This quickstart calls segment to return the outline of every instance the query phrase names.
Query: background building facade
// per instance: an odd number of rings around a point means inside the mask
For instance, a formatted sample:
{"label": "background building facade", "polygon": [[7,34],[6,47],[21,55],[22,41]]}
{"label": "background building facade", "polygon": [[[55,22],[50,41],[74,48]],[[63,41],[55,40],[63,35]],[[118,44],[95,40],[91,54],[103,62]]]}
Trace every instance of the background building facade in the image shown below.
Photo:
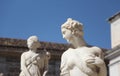
{"label": "background building facade", "polygon": [[[3,73],[4,75],[5,76],[19,76],[20,70],[20,58],[22,53],[26,51],[28,51],[28,49],[26,43],[27,43],[26,40],[16,39],[4,38],[0,38],[0,73]],[[59,71],[61,55],[63,52],[64,51],[69,47],[69,45],[63,44],[54,43],[46,42],[39,42],[41,43],[41,47],[38,50],[39,53],[43,51],[49,51],[51,54],[51,58],[49,64],[49,69],[48,76],[59,76],[60,70]]]}
{"label": "background building facade", "polygon": [[110,18],[109,17],[109,21],[111,25],[111,43],[112,49],[110,50],[106,53],[106,57],[105,57],[108,61],[109,59],[109,65],[108,63],[109,71],[109,76],[120,76],[120,12],[119,12],[113,16]]}

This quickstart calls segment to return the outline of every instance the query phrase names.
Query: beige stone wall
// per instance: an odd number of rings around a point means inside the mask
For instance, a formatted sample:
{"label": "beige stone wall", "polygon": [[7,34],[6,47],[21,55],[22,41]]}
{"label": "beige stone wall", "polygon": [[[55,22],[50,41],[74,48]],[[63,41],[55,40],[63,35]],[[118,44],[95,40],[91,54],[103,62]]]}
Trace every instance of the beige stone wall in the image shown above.
{"label": "beige stone wall", "polygon": [[[19,76],[20,70],[20,58],[22,53],[28,50],[27,46],[26,45],[26,40],[22,40],[6,38],[0,38],[0,74],[3,73],[4,75],[5,76]],[[59,67],[60,65],[60,61],[61,55],[63,52],[64,51],[68,48],[68,45],[64,44],[53,43],[47,42],[41,42],[41,46],[38,50],[39,53],[45,49],[51,53],[51,58],[49,64],[49,71],[47,76],[59,76],[60,71]]]}
{"label": "beige stone wall", "polygon": [[117,57],[111,60],[109,65],[110,69],[109,67],[110,72],[110,76],[120,76],[120,56]]}
{"label": "beige stone wall", "polygon": [[119,43],[120,45],[120,16],[118,19],[111,23],[111,44],[112,48],[118,45]]}
{"label": "beige stone wall", "polygon": [[109,71],[109,76],[120,76],[120,45],[117,46],[107,52],[107,55],[105,57],[108,61],[109,59],[109,65],[108,63]]}
{"label": "beige stone wall", "polygon": [[[28,50],[28,49],[26,45],[26,40],[22,40],[6,38],[0,38],[0,73],[3,73],[4,75],[5,76],[19,76],[20,70],[20,58],[22,53]],[[70,45],[66,44],[53,43],[47,42],[40,42],[41,44],[41,48],[39,48],[38,52],[43,51],[45,49],[51,53],[51,58],[49,64],[49,71],[47,75],[48,76],[59,76],[60,74],[60,66],[61,56],[64,51],[68,49],[69,46],[70,48]],[[104,51],[107,49],[103,49]]]}
{"label": "beige stone wall", "polygon": [[120,76],[120,12],[118,12],[118,13],[114,15],[110,18],[109,17],[109,21],[111,25],[111,45],[112,49],[107,52],[105,57],[106,61],[107,59],[109,64],[108,65],[109,72],[109,76]]}

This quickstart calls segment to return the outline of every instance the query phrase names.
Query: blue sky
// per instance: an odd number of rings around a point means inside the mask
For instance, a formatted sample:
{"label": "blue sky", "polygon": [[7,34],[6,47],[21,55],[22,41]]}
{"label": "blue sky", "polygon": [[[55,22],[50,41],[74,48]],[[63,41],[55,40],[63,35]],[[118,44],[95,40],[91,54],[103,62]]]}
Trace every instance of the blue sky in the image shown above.
{"label": "blue sky", "polygon": [[39,37],[40,41],[54,42],[61,43],[67,43],[65,39],[62,38],[61,29],[61,24],[63,24],[67,19],[68,18],[72,18],[79,21],[84,24],[84,37],[86,41],[88,44],[97,46],[105,48],[111,48],[110,31],[110,25],[107,20],[109,18],[115,14],[116,13],[120,11],[120,0],[0,0],[0,37],[7,38],[27,39],[28,37],[32,35],[36,35]]}

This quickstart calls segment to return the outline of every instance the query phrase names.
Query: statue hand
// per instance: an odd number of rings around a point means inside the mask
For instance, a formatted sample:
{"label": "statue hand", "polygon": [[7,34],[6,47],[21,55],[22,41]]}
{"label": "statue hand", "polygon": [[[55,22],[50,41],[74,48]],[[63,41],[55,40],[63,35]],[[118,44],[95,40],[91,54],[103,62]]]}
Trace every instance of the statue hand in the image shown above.
{"label": "statue hand", "polygon": [[95,62],[95,59],[90,59],[86,60],[86,62],[87,64],[91,64]]}
{"label": "statue hand", "polygon": [[99,67],[101,67],[105,65],[104,61],[99,57],[95,57],[95,63],[94,64]]}
{"label": "statue hand", "polygon": [[90,55],[89,57],[85,57],[87,58],[86,61],[86,62],[88,65],[91,64],[95,63],[95,56]]}
{"label": "statue hand", "polygon": [[49,60],[51,57],[51,56],[50,52],[46,52],[46,55]]}
{"label": "statue hand", "polygon": [[36,60],[39,54],[34,55],[31,59],[31,61],[32,61]]}

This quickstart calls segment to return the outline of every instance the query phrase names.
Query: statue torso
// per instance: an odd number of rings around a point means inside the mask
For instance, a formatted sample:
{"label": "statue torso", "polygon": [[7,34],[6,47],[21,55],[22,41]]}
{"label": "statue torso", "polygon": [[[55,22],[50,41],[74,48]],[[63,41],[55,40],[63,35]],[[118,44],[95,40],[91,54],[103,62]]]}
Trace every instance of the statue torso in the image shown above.
{"label": "statue torso", "polygon": [[93,48],[83,47],[82,48],[74,49],[69,49],[65,52],[65,56],[66,54],[68,59],[67,60],[67,64],[69,68],[70,72],[71,75],[69,76],[81,76],[79,75],[84,76],[89,76],[91,75],[87,75],[91,73],[92,74],[94,74],[94,76],[97,76],[96,71],[96,67],[97,66],[93,65],[88,66],[86,63],[86,60],[91,59],[91,58],[96,56],[97,54],[97,53]]}

